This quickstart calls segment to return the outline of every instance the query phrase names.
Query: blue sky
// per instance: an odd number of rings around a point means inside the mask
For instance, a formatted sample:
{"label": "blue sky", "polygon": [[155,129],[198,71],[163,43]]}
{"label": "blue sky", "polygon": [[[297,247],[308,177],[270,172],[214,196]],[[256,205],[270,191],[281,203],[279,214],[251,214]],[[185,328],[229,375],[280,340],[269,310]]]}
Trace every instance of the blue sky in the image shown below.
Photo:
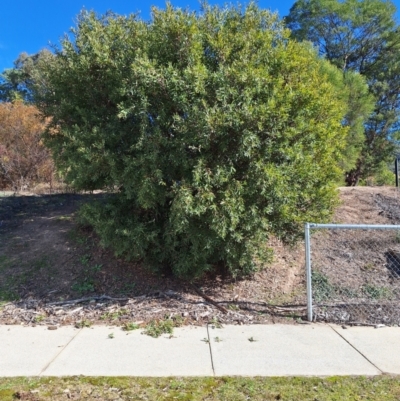
{"label": "blue sky", "polygon": [[[141,0],[0,0],[0,72],[13,66],[13,62],[22,51],[32,55],[51,43],[58,43],[60,38],[75,24],[75,17],[83,7],[89,10],[94,10],[100,14],[110,10],[124,15],[139,11],[143,19],[149,19],[151,5],[164,8],[165,0],[153,0],[149,2]],[[282,16],[287,15],[291,6],[294,4],[295,0],[260,0],[258,3],[261,8],[268,8],[278,12]],[[200,2],[196,0],[171,0],[172,5],[183,8],[188,7],[192,10],[198,10]],[[225,4],[225,1],[210,0],[209,4]],[[233,4],[238,3],[234,0]]]}
{"label": "blue sky", "polygon": [[[0,72],[13,66],[13,62],[21,52],[35,53],[53,43],[57,44],[60,38],[74,25],[75,17],[83,7],[89,10],[94,10],[100,14],[110,10],[124,15],[139,11],[142,19],[148,19],[152,5],[162,8],[166,5],[164,0],[153,0],[149,2],[141,0],[1,0],[0,7]],[[281,16],[287,15],[295,0],[258,0],[259,7],[278,11]],[[196,0],[171,0],[172,5],[183,8],[188,7],[192,10],[198,10],[200,2]],[[209,0],[209,4],[225,4],[225,0]],[[400,0],[394,0],[394,4],[400,9]],[[236,0],[230,2],[236,4]],[[245,4],[246,0],[241,2]]]}

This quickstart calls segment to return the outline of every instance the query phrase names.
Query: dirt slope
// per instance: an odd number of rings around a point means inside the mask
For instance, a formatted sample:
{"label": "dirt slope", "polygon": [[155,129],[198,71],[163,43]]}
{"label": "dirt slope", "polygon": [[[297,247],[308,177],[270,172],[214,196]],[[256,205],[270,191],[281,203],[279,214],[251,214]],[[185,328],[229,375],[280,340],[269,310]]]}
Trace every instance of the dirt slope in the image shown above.
{"label": "dirt slope", "polygon": [[[239,281],[217,277],[197,283],[198,288],[229,312],[225,313],[203,298],[189,284],[166,277],[156,277],[143,270],[140,265],[128,263],[115,258],[112,253],[100,247],[97,238],[93,233],[77,229],[74,219],[74,214],[80,203],[101,195],[63,195],[0,197],[0,306],[0,323],[57,325],[62,324],[77,324],[84,325],[101,322],[120,325],[130,322],[139,322],[143,324],[155,318],[162,319],[166,316],[179,316],[178,321],[190,324],[200,324],[207,321],[236,323],[265,322],[292,322],[305,316],[304,307],[294,308],[281,306],[293,304],[305,305],[304,246],[300,244],[294,248],[286,248],[278,241],[270,240],[275,253],[273,264],[249,279]],[[335,223],[395,224],[400,222],[399,192],[392,188],[340,188],[341,205],[334,216]],[[88,301],[75,301],[86,297]]]}

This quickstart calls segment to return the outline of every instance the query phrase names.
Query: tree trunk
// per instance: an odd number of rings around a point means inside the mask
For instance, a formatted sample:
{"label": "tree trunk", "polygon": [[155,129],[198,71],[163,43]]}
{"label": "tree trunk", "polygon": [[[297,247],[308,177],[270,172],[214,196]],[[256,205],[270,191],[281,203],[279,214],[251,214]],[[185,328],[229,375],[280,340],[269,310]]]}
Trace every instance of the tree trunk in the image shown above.
{"label": "tree trunk", "polygon": [[357,186],[362,174],[362,167],[361,169],[362,162],[359,160],[356,167],[348,172],[346,172],[345,177],[346,186],[350,186],[354,187]]}

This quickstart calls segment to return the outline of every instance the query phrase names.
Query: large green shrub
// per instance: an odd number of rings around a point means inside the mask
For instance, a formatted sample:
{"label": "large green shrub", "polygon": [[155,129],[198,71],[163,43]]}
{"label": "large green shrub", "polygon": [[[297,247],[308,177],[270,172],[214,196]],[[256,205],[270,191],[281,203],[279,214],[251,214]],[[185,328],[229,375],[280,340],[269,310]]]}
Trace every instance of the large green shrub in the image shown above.
{"label": "large green shrub", "polygon": [[270,254],[265,244],[270,234],[292,242],[299,236],[304,221],[321,221],[329,216],[336,199],[332,183],[339,178],[338,162],[346,133],[341,123],[345,111],[324,63],[310,47],[292,41],[277,16],[252,4],[245,9],[205,7],[201,15],[168,7],[163,11],[154,8],[150,23],[133,16],[125,17],[110,14],[100,17],[92,13],[81,13],[71,39],[65,39],[53,62],[46,64],[36,90],[36,101],[43,113],[54,119],[45,139],[55,155],[57,165],[69,182],[79,189],[113,188],[116,192],[106,203],[86,206],[82,213],[100,235],[105,245],[113,247],[117,253],[138,260],[157,270],[170,269],[176,276],[196,277],[218,265],[226,268],[234,275],[254,272],[256,262],[268,259]]}

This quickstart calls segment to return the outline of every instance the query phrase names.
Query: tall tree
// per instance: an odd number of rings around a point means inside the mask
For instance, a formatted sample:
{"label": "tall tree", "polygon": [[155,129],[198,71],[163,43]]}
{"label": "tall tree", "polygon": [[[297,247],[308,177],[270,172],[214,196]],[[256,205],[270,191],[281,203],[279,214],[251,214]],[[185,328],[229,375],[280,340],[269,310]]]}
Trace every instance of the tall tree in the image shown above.
{"label": "tall tree", "polygon": [[51,61],[53,54],[47,50],[42,50],[34,55],[29,55],[26,53],[21,53],[14,62],[14,67],[3,71],[0,75],[0,101],[7,102],[12,102],[16,100],[22,100],[26,102],[32,102],[32,93],[31,89],[33,82],[40,79],[40,66]]}
{"label": "tall tree", "polygon": [[374,108],[374,99],[369,90],[366,80],[359,73],[352,71],[341,73],[339,69],[328,61],[323,59],[323,70],[332,84],[337,88],[337,95],[347,106],[347,111],[342,123],[348,128],[346,140],[346,144],[342,151],[340,163],[340,167],[344,172],[352,170],[357,166],[365,141],[365,129],[364,125]]}
{"label": "tall tree", "polygon": [[[342,70],[345,75],[350,71],[357,71],[367,79],[370,95],[374,97],[374,109],[364,121],[364,142],[356,164],[353,168],[347,171],[346,180],[348,185],[356,185],[359,179],[375,173],[384,163],[392,158],[398,133],[398,124],[400,112],[400,87],[398,79],[400,72],[400,31],[395,20],[395,6],[391,1],[379,0],[297,0],[285,21],[297,40],[308,40],[318,47],[320,54]],[[358,104],[363,104],[363,99]]]}

